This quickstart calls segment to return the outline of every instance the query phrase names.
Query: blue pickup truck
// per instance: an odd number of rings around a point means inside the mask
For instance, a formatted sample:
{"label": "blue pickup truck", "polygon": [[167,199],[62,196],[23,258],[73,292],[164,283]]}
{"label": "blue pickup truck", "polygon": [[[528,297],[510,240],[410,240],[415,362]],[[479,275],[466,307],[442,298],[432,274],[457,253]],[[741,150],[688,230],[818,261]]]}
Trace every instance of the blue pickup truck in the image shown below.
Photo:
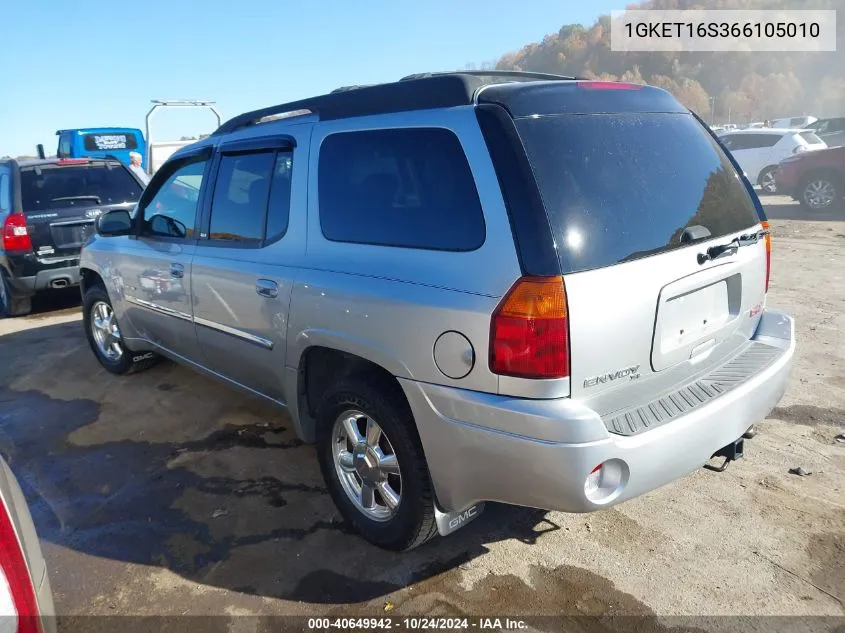
{"label": "blue pickup truck", "polygon": [[126,165],[130,163],[129,154],[132,150],[142,155],[142,168],[147,169],[146,144],[141,130],[132,128],[100,127],[58,130],[56,133],[59,138],[57,152],[57,158],[103,158],[109,156],[116,158]]}

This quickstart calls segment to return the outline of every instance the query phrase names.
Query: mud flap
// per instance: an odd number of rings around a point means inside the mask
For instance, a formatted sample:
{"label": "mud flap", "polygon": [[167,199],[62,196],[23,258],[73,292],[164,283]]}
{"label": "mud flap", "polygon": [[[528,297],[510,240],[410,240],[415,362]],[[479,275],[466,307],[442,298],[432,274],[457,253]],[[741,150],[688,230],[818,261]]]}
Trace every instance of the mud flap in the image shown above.
{"label": "mud flap", "polygon": [[443,512],[435,501],[434,507],[435,511],[435,517],[438,533],[442,536],[448,535],[456,531],[478,517],[482,512],[485,506],[484,502],[477,503],[466,508],[461,511]]}

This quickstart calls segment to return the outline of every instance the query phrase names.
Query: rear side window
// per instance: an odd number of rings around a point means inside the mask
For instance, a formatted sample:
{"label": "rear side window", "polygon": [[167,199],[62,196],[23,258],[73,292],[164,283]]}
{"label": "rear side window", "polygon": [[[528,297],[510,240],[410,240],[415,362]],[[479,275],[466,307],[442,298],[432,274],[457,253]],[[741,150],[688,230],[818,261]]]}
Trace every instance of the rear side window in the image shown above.
{"label": "rear side window", "polygon": [[137,140],[134,134],[122,133],[116,134],[86,134],[83,138],[83,142],[84,148],[88,151],[129,150],[137,149]]}
{"label": "rear side window", "polygon": [[0,214],[4,214],[11,210],[11,190],[10,183],[11,185],[10,170],[0,166]]}
{"label": "rear side window", "polygon": [[682,247],[681,237],[686,228],[698,225],[705,228],[715,238],[751,227],[759,221],[754,204],[735,169],[709,134],[688,114],[647,114],[565,115],[520,119],[516,122],[542,195],[564,273],[602,267]]}
{"label": "rear side window", "polygon": [[63,208],[77,206],[89,206],[134,202],[138,201],[143,189],[124,167],[116,163],[106,162],[92,162],[87,164],[76,164],[72,165],[50,164],[21,168],[21,194],[24,212],[53,208]]}
{"label": "rear side window", "polygon": [[814,131],[808,131],[806,132],[801,132],[800,135],[803,140],[809,144],[819,144],[823,142],[817,135]]}
{"label": "rear side window", "polygon": [[457,137],[450,131],[439,128],[412,128],[339,133],[328,136],[321,145],[318,173],[319,209],[322,232],[327,239],[335,241],[449,251],[469,251],[480,247],[485,239],[485,223],[477,191],[469,165]]}
{"label": "rear side window", "polygon": [[727,136],[721,137],[721,140],[726,147],[732,151],[772,147],[784,136],[781,134],[733,134]]}

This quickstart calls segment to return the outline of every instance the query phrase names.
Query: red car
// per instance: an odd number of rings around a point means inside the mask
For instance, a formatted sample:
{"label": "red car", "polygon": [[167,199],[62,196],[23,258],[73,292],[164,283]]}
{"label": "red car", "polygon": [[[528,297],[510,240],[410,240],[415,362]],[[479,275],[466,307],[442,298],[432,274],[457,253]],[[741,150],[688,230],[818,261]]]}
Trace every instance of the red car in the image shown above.
{"label": "red car", "polygon": [[777,191],[798,200],[807,210],[816,211],[832,209],[838,207],[845,196],[845,145],[821,150],[801,153],[787,158],[780,162],[776,176]]}

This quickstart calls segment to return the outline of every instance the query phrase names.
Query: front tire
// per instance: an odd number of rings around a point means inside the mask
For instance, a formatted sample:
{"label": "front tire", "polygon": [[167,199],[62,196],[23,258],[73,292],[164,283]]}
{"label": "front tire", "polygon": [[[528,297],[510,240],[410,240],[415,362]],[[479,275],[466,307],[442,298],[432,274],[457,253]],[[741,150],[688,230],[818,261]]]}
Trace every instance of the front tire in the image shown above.
{"label": "front tire", "polygon": [[100,364],[109,372],[118,375],[126,375],[149,368],[159,359],[152,352],[136,353],[125,346],[110,299],[104,287],[100,285],[92,285],[83,294],[83,321],[87,339],[91,348]]}
{"label": "front tire", "polygon": [[366,375],[357,375],[343,380],[329,389],[319,406],[317,414],[316,442],[320,467],[332,498],[345,520],[369,542],[382,548],[395,551],[410,550],[428,541],[437,533],[434,515],[434,493],[426,462],[410,408],[398,390],[389,381]]}

